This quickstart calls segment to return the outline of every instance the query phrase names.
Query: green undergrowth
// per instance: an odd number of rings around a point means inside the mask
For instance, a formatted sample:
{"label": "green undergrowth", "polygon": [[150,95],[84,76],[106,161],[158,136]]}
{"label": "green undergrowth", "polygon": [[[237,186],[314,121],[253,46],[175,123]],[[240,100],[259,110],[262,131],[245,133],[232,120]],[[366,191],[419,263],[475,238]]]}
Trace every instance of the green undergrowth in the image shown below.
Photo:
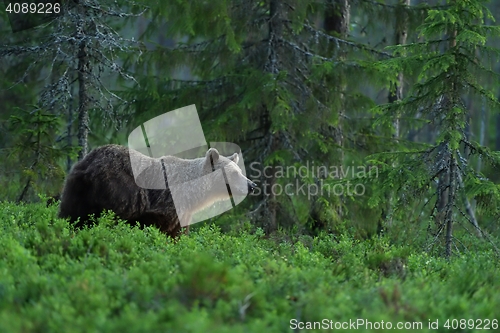
{"label": "green undergrowth", "polygon": [[[429,322],[439,321],[439,331],[474,331],[471,326],[458,330],[444,328],[447,319],[467,319],[484,320],[499,319],[500,298],[499,263],[493,252],[485,250],[456,256],[449,261],[428,255],[415,248],[391,245],[384,237],[362,241],[328,235],[291,241],[268,239],[261,233],[233,235],[224,234],[215,226],[204,226],[174,242],[152,228],[143,230],[116,222],[111,215],[100,218],[96,226],[75,232],[67,221],[55,218],[57,207],[46,208],[42,204],[24,205],[0,203],[0,332],[292,332],[299,322],[320,322],[331,325],[362,319],[375,325],[390,322],[394,331],[397,323],[421,322],[423,327],[414,331],[437,331],[428,328]],[[355,331],[391,331],[368,327],[360,322]]]}

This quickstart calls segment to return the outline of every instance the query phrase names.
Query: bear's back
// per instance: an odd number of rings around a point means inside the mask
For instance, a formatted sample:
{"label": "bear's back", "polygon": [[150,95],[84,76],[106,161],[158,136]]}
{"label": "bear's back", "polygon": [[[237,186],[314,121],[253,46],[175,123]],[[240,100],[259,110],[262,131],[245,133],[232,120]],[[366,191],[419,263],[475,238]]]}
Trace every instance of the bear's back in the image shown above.
{"label": "bear's back", "polygon": [[170,235],[174,236],[178,233],[180,226],[169,190],[148,190],[137,186],[132,171],[129,153],[140,154],[134,151],[130,152],[127,147],[116,145],[106,145],[95,149],[85,156],[83,160],[74,165],[66,180],[62,195],[59,217],[68,218],[72,221],[80,220],[77,227],[89,224],[88,216],[92,214],[98,216],[104,210],[112,210],[121,218],[134,225],[138,220],[142,226],[154,225]]}

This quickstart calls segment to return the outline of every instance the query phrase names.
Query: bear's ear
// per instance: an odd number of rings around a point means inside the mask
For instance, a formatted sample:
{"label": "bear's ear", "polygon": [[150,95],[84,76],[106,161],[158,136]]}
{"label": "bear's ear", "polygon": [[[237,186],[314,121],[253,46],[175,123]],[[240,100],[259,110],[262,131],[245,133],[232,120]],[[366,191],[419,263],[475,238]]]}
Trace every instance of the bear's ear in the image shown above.
{"label": "bear's ear", "polygon": [[205,160],[206,165],[212,169],[213,169],[215,165],[218,161],[220,156],[218,151],[214,148],[211,148],[207,151],[206,156],[206,162]]}
{"label": "bear's ear", "polygon": [[239,158],[239,157],[238,153],[235,153],[231,156],[227,158],[232,161],[237,164],[238,164]]}

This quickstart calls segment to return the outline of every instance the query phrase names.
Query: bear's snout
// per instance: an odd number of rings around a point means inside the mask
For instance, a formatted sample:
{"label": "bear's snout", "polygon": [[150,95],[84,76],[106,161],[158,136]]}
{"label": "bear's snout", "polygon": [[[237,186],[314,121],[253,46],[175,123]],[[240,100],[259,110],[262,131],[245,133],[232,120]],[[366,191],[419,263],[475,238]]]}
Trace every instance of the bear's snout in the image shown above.
{"label": "bear's snout", "polygon": [[248,187],[248,191],[252,193],[254,192],[255,188],[257,188],[257,184],[256,184],[253,182],[249,180],[247,181]]}

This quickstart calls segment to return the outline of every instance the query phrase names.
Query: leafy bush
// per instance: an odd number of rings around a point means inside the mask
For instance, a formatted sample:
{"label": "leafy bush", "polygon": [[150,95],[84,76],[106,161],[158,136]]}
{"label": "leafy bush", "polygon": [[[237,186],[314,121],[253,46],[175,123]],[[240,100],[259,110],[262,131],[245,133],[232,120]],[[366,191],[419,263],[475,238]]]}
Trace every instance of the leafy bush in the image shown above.
{"label": "leafy bush", "polygon": [[112,213],[101,217],[93,227],[75,231],[67,221],[56,218],[57,206],[46,208],[43,204],[19,205],[0,203],[0,258],[0,332],[290,332],[290,320],[295,319],[302,322],[320,322],[325,319],[343,323],[360,318],[373,322],[422,322],[424,331],[429,331],[428,322],[439,320],[441,331],[448,331],[443,326],[447,319],[494,319],[500,302],[498,275],[499,265],[494,253],[479,246],[477,252],[446,260],[434,257],[408,246],[392,245],[383,237],[360,242],[347,236],[322,235],[295,239],[265,239],[261,233],[223,234],[216,226],[201,226],[189,235],[173,241],[153,228],[142,230],[117,221]]}

